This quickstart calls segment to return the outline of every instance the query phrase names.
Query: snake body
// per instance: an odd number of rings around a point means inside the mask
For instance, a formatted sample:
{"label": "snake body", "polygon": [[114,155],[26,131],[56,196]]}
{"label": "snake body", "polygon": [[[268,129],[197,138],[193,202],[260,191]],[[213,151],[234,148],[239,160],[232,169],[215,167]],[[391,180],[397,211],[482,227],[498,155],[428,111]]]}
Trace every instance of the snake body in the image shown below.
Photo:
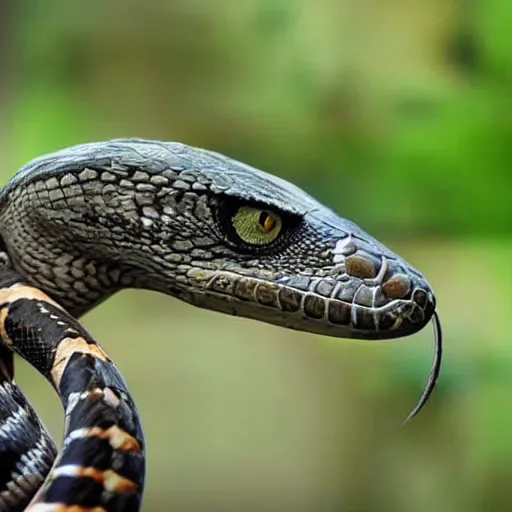
{"label": "snake body", "polygon": [[[123,139],[73,146],[36,159],[19,170],[0,192],[0,246],[4,259],[0,273],[0,461],[0,511],[72,512],[139,511],[144,475],[144,440],[135,406],[123,379],[109,358],[76,319],[122,288],[142,288],[162,292],[201,307],[304,331],[340,337],[381,340],[406,336],[422,329],[434,314],[436,301],[432,289],[422,274],[355,224],[341,217],[294,185],[218,153],[182,144],[134,139]],[[13,380],[12,352],[20,354],[49,380],[61,397],[66,416],[66,427],[62,450],[58,456],[50,436]]]}
{"label": "snake body", "polygon": [[[66,415],[65,439],[60,453],[51,471],[56,452],[50,437],[30,406],[13,381],[12,368],[4,372],[5,383],[1,389],[0,411],[11,412],[10,418],[2,424],[0,433],[8,433],[0,438],[0,459],[5,470],[4,488],[0,494],[0,510],[61,511],[99,511],[106,510],[139,511],[144,475],[144,439],[135,406],[122,377],[108,357],[77,321],[40,290],[24,284],[16,272],[3,270],[0,293],[0,312],[2,339],[7,346],[21,355],[44,375],[59,393]],[[27,505],[37,490],[37,495],[33,503]],[[3,396],[11,398],[11,402],[4,401]],[[12,417],[15,424],[7,425]]]}

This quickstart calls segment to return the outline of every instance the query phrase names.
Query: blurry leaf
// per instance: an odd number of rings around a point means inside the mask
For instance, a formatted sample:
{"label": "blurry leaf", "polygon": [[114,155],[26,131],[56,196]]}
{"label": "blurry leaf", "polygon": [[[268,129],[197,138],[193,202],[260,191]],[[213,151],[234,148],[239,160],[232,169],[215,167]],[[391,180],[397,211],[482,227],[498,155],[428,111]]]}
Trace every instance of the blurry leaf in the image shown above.
{"label": "blurry leaf", "polygon": [[503,85],[510,86],[512,81],[512,52],[511,35],[510,30],[512,26],[512,4],[506,0],[487,0],[484,2],[477,2],[477,13],[476,21],[477,27],[477,34],[482,47],[484,62],[484,66],[492,78],[496,79]]}
{"label": "blurry leaf", "polygon": [[19,164],[23,164],[26,160],[62,147],[86,140],[90,131],[89,118],[83,104],[64,90],[33,87],[27,89],[17,98],[16,113],[11,135],[15,152],[14,158]]}

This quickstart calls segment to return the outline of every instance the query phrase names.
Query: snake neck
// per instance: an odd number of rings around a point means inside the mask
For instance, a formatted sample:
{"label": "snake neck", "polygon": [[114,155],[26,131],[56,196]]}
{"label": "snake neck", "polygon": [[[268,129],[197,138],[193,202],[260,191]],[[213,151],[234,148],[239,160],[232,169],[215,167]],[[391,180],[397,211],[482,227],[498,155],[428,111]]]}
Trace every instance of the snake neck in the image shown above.
{"label": "snake neck", "polygon": [[[78,172],[61,175],[59,182],[52,178],[35,181],[11,190],[8,200],[0,210],[0,223],[4,249],[9,255],[15,268],[28,283],[41,289],[60,304],[75,317],[79,317],[118,291],[125,288],[141,288],[161,292],[193,303],[196,299],[187,280],[187,273],[192,268],[219,269],[233,255],[214,233],[216,227],[213,208],[215,201],[214,194],[204,186],[198,190],[183,191],[184,182],[180,182],[173,171],[164,171],[165,175],[150,176],[140,171],[109,167],[108,171],[102,172],[87,168]],[[244,256],[237,256],[237,260],[242,261]]]}
{"label": "snake neck", "polygon": [[[13,266],[23,277],[27,283],[41,289],[60,304],[75,317],[79,317],[122,288],[141,288],[152,289],[172,294],[174,270],[182,258],[170,254],[173,245],[178,248],[186,235],[183,221],[175,222],[176,228],[168,215],[151,222],[144,212],[148,213],[148,207],[141,208],[140,203],[155,201],[154,192],[138,192],[118,186],[114,193],[108,193],[100,180],[89,180],[80,185],[80,192],[66,200],[64,209],[48,195],[36,191],[37,183],[29,187],[30,201],[25,195],[17,197],[18,189],[14,190],[7,205],[0,214],[0,222],[2,226],[2,248],[9,254]],[[166,221],[165,230],[156,233],[152,223],[161,223]]]}
{"label": "snake neck", "polygon": [[[50,243],[44,238],[37,237],[37,231],[27,230],[23,245],[12,244],[0,239],[0,246],[9,256],[13,270],[21,275],[26,283],[40,289],[61,305],[72,315],[77,318],[86,313],[112,295],[122,287],[122,283],[128,280],[127,271],[119,261],[104,259],[98,249],[95,254],[82,251],[77,243],[70,238],[71,231],[67,231],[65,240],[60,241],[54,240]],[[19,227],[24,227],[25,221],[21,220],[15,224]]]}

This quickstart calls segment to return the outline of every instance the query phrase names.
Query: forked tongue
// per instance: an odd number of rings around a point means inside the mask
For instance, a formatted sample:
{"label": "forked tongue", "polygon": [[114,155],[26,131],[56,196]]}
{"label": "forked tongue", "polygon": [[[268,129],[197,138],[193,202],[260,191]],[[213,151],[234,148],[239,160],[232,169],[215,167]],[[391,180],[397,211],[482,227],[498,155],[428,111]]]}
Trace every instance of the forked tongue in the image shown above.
{"label": "forked tongue", "polygon": [[415,416],[419,413],[421,409],[425,406],[431,395],[435,387],[440,372],[442,359],[442,329],[437,311],[434,311],[432,318],[434,333],[434,353],[433,362],[425,388],[417,404],[402,423],[401,426],[403,426]]}

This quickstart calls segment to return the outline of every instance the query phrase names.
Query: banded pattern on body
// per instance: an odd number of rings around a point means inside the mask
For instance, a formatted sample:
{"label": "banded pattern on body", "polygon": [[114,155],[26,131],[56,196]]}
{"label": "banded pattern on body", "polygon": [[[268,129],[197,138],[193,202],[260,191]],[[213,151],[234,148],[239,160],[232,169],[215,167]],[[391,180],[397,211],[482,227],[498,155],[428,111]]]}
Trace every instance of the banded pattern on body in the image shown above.
{"label": "banded pattern on body", "polygon": [[57,450],[49,434],[43,426],[31,405],[18,387],[14,380],[13,354],[4,346],[0,344],[0,512],[15,512],[24,510],[35,493],[42,485],[50,469],[57,454]]}
{"label": "banded pattern on body", "polygon": [[13,380],[11,351],[23,356],[55,386],[66,412],[66,435],[61,453],[28,511],[110,512],[138,510],[144,475],[143,440],[135,406],[115,366],[75,319],[123,288],[142,288],[161,292],[200,307],[322,335],[373,340],[404,337],[421,330],[433,317],[438,347],[426,391],[411,414],[417,414],[435,385],[440,363],[440,330],[434,293],[422,273],[352,222],[341,217],[292,184],[220,154],[179,143],[128,139],[76,145],[36,159],[19,170],[0,192],[0,251],[6,254],[4,268],[0,270],[0,337],[4,345],[0,355],[0,455],[10,461],[0,479],[0,485],[10,479],[0,492],[0,512],[21,511],[49,469],[56,452],[53,443]]}
{"label": "banded pattern on body", "polygon": [[[5,265],[0,270],[0,337],[3,343],[1,368],[5,379],[0,391],[0,412],[4,420],[0,425],[0,457],[5,485],[0,495],[0,510],[11,512],[25,510],[33,512],[134,512],[139,510],[144,478],[144,439],[135,406],[122,377],[112,362],[83,327],[51,299],[38,289],[25,285],[19,275]],[[22,356],[46,377],[57,391],[65,411],[66,425],[63,446],[55,461],[56,451],[52,441],[31,407],[12,382],[12,353],[6,350],[5,346]],[[3,463],[11,460],[9,465]]]}

